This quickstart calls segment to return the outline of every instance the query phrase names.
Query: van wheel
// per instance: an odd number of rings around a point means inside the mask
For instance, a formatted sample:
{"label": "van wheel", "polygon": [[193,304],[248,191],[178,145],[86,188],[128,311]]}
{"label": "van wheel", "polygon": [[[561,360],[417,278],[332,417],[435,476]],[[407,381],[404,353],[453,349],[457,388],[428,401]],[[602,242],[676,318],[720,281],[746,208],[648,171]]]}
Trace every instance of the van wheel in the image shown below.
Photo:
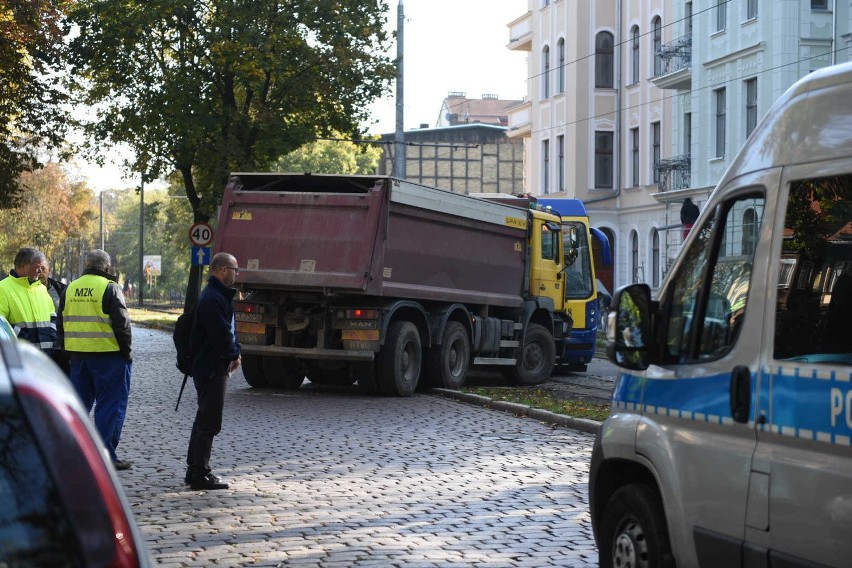
{"label": "van wheel", "polygon": [[553,337],[546,328],[538,324],[530,324],[525,335],[523,347],[513,370],[513,375],[517,383],[525,386],[536,385],[544,382],[550,377],[555,363],[555,354],[556,350]]}
{"label": "van wheel", "polygon": [[599,554],[599,566],[603,568],[622,567],[627,566],[639,568],[670,567],[674,566],[664,512],[659,495],[647,485],[641,484],[623,486],[615,492],[606,505],[601,523],[601,536]]}
{"label": "van wheel", "polygon": [[269,387],[290,390],[296,389],[300,387],[304,379],[304,374],[299,370],[295,361],[291,359],[280,357],[265,357],[263,360],[263,367]]}
{"label": "van wheel", "polygon": [[252,388],[264,388],[269,386],[268,382],[265,375],[261,356],[255,355],[241,355],[241,368],[246,381]]}
{"label": "van wheel", "polygon": [[417,328],[413,323],[405,321],[395,321],[389,325],[385,343],[377,357],[377,377],[380,389],[385,395],[406,397],[411,396],[416,389],[420,374],[422,359],[422,351],[420,338]]}
{"label": "van wheel", "polygon": [[427,371],[430,385],[441,388],[458,389],[463,386],[469,369],[471,346],[465,327],[460,322],[449,322],[444,331],[441,345],[430,348],[427,360]]}

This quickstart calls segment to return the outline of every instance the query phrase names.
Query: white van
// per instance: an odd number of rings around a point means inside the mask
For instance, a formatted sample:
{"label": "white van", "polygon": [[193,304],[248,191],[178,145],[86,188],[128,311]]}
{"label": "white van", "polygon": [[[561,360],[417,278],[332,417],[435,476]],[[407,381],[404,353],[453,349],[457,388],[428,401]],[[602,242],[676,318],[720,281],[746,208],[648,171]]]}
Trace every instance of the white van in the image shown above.
{"label": "white van", "polygon": [[773,106],[720,181],[691,232],[655,302],[646,284],[629,285],[615,293],[608,323],[608,356],[622,368],[614,389],[611,416],[603,424],[594,446],[589,485],[591,513],[601,566],[751,567],[852,566],[852,233],[852,63],[815,71],[792,86]]}

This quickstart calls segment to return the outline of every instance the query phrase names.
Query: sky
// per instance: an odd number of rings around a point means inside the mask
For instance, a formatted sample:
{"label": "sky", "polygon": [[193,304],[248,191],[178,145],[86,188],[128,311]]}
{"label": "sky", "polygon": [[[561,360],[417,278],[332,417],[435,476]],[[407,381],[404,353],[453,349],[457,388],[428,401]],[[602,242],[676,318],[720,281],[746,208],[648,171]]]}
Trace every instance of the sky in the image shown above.
{"label": "sky", "polygon": [[[484,94],[495,94],[502,99],[522,99],[526,94],[527,52],[508,50],[509,30],[507,24],[526,13],[528,0],[402,0],[405,19],[404,38],[404,129],[409,130],[427,123],[431,128],[436,123],[443,100],[451,92],[465,92],[469,98],[479,98]],[[116,152],[112,152],[104,168],[85,162],[78,163],[77,172],[97,192],[108,189],[119,189],[138,185],[138,179],[123,179]],[[369,134],[382,134],[395,132],[395,84],[392,84],[386,97],[370,106],[375,122],[364,126]],[[396,30],[398,0],[387,0],[389,5],[388,31]],[[395,43],[389,55],[396,58]]]}

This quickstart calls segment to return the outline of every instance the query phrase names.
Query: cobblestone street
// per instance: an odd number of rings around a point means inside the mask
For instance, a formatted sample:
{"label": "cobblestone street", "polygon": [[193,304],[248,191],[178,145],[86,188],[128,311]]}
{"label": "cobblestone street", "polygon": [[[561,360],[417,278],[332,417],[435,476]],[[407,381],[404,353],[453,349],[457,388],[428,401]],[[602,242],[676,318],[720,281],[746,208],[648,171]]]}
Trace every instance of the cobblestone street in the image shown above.
{"label": "cobblestone street", "polygon": [[223,431],[214,443],[212,467],[231,486],[227,491],[196,492],[183,485],[183,458],[196,405],[194,388],[189,382],[178,412],[173,410],[180,383],[169,333],[136,327],[134,331],[134,374],[128,416],[118,455],[135,463],[132,469],[119,474],[156,563],[163,566],[292,566],[593,566],[598,563],[588,515],[587,478],[593,436],[423,393],[409,398],[369,397],[345,390],[306,388],[291,392],[250,390],[239,371],[231,380],[226,401]]}

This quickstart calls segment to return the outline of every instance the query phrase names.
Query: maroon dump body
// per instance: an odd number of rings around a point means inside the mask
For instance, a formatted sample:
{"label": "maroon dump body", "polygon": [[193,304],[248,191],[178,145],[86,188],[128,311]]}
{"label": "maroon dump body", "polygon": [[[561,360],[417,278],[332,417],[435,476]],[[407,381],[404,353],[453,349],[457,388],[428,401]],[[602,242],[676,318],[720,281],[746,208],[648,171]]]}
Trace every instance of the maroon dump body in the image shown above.
{"label": "maroon dump body", "polygon": [[522,305],[525,273],[526,230],[517,221],[525,218],[516,208],[384,177],[353,176],[349,177],[295,174],[235,174],[225,191],[219,220],[215,250],[235,254],[241,269],[237,282],[254,289],[322,291],[326,294],[352,294],[516,307]]}

